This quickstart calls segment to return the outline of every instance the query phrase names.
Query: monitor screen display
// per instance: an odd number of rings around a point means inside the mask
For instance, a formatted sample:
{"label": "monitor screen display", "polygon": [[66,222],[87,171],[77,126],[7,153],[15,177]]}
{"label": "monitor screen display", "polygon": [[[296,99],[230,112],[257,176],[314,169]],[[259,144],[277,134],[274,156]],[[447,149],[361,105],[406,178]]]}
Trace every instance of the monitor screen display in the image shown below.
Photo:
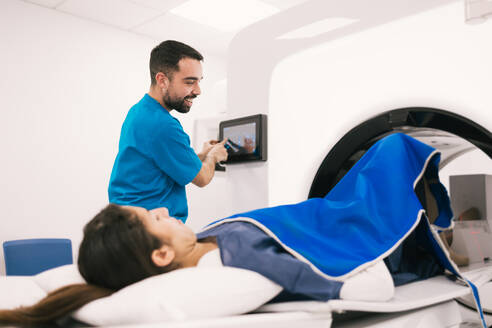
{"label": "monitor screen display", "polygon": [[267,161],[267,116],[263,114],[259,114],[257,115],[249,116],[220,122],[219,127],[219,139],[223,141],[226,137],[228,142],[224,143],[228,153],[228,158],[226,163],[240,163],[254,161]]}
{"label": "monitor screen display", "polygon": [[229,156],[241,155],[242,154],[254,154],[256,150],[256,123],[252,122],[254,123],[250,123],[229,127],[225,127],[223,133],[223,139],[227,138],[228,139],[225,145]]}

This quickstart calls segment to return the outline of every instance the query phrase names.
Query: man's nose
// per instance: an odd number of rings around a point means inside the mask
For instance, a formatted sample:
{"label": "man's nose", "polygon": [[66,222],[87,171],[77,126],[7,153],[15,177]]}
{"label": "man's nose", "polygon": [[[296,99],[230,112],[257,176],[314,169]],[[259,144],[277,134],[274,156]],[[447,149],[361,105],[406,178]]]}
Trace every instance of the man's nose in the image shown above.
{"label": "man's nose", "polygon": [[201,94],[201,89],[199,84],[197,84],[193,91],[193,93],[196,97],[197,96]]}

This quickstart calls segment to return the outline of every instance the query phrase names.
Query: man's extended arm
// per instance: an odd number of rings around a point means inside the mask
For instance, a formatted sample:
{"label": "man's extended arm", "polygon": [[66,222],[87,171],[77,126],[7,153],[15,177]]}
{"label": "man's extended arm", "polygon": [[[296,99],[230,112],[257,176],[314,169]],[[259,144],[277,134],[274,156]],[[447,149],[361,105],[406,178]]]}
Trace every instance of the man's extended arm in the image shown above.
{"label": "man's extended arm", "polygon": [[[196,176],[192,181],[192,183],[199,187],[203,187],[210,183],[214,175],[215,171],[215,164],[219,162],[227,160],[227,151],[224,146],[227,139],[224,140],[213,145],[211,149],[206,152],[203,151],[198,155],[202,162],[202,166],[200,170]],[[204,159],[200,158],[200,154],[203,156],[204,152],[205,154]]]}

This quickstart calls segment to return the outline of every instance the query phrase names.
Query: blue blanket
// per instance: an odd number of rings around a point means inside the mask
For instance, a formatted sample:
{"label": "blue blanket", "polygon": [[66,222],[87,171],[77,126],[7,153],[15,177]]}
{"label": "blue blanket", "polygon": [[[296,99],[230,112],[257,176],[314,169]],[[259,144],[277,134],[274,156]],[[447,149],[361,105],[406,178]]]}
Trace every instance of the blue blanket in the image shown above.
{"label": "blue blanket", "polygon": [[[298,204],[266,208],[238,214],[212,223],[205,228],[202,236],[227,223],[239,221],[253,224],[281,245],[282,249],[310,267],[312,271],[327,280],[341,281],[377,261],[385,258],[397,249],[413,231],[419,230],[429,250],[441,266],[460,276],[457,267],[449,258],[431,225],[438,229],[448,228],[451,224],[452,214],[448,195],[445,189],[438,181],[438,166],[441,156],[435,149],[404,134],[397,133],[385,137],[372,146],[364,155],[324,198],[314,198]],[[438,215],[432,223],[428,220],[425,210],[415,191],[417,184],[424,178],[433,182],[430,189],[438,205]],[[289,288],[285,282],[284,288]]]}

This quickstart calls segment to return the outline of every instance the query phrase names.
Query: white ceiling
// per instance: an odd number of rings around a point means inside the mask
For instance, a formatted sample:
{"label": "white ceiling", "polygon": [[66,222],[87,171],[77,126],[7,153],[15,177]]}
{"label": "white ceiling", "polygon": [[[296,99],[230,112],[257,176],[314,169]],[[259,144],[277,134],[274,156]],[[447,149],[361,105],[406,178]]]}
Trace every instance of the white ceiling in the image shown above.
{"label": "white ceiling", "polygon": [[[185,0],[22,0],[24,1],[52,9],[62,13],[71,15],[149,37],[156,40],[176,39],[191,45],[207,55],[225,56],[230,42],[237,32],[225,32],[173,14],[169,11],[187,1]],[[272,5],[282,11],[308,0],[260,0],[266,3]],[[210,8],[210,10],[220,12],[220,8]],[[222,12],[221,15],[227,15],[227,12]]]}

